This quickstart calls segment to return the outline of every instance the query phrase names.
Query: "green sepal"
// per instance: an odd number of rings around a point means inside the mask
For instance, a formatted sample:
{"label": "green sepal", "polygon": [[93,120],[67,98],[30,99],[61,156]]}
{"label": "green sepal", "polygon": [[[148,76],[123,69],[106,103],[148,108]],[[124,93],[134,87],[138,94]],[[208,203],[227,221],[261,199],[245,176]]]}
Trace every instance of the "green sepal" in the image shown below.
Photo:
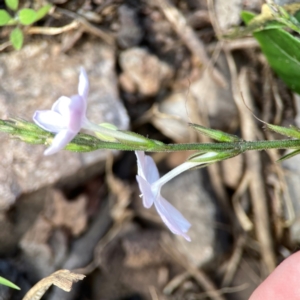
{"label": "green sepal", "polygon": [[[108,142],[116,142],[119,141],[115,138],[110,136],[111,135],[106,135],[99,132],[95,132],[95,134],[100,140]],[[107,129],[113,130],[117,131],[119,129],[116,126],[110,123],[102,123],[98,125],[101,126]]]}
{"label": "green sepal", "polygon": [[273,131],[286,136],[291,137],[298,139],[300,139],[300,129],[294,126],[290,126],[290,128],[285,127],[281,126],[274,125],[266,123],[265,124],[267,127],[268,128]]}
{"label": "green sepal", "polygon": [[220,142],[235,142],[242,141],[242,139],[235,135],[228,134],[221,131],[208,128],[205,127],[197,124],[189,123],[189,127],[190,126],[197,131],[211,138]]}
{"label": "green sepal", "polygon": [[[16,118],[18,119],[11,118],[10,120],[6,121],[7,122],[11,123],[16,128],[21,129],[32,132],[33,133],[45,133],[46,131],[40,127],[33,123],[20,119]],[[3,122],[2,119],[1,121]]]}
{"label": "green sepal", "polygon": [[17,290],[20,290],[20,288],[16,285],[10,281],[0,276],[0,284],[4,285]]}
{"label": "green sepal", "polygon": [[[141,135],[134,132],[129,131],[117,130],[127,135],[128,135],[129,138],[128,139],[124,138],[124,139],[119,137],[115,139],[119,140],[117,141],[127,146],[130,146],[145,147],[149,148],[154,147],[162,144],[156,143],[159,141],[149,139]],[[134,138],[136,138],[136,140],[131,140],[130,137],[131,136]]]}
{"label": "green sepal", "polygon": [[22,9],[18,12],[18,14],[19,20],[22,25],[30,25],[34,23],[36,21],[37,17],[37,12],[32,9],[26,8]]}
{"label": "green sepal", "polygon": [[12,18],[9,13],[5,10],[4,9],[0,9],[0,26],[4,26],[7,25]]}
{"label": "green sepal", "polygon": [[16,120],[10,119],[12,120],[0,120],[0,131],[8,133],[17,138],[27,143],[34,144],[44,144],[47,138],[48,138],[54,135],[40,128],[36,125],[32,123],[20,120]]}
{"label": "green sepal", "polygon": [[300,154],[300,149],[298,149],[294,151],[283,156],[278,160],[277,161],[277,162],[281,162],[288,159],[293,157],[299,154]]}

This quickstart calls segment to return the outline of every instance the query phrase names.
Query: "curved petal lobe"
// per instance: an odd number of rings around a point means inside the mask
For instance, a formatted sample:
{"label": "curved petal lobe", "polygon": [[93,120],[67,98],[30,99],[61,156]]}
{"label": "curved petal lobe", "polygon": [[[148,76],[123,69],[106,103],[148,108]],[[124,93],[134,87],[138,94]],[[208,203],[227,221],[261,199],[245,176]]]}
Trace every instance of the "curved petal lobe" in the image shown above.
{"label": "curved petal lobe", "polygon": [[138,174],[151,184],[157,180],[159,179],[159,173],[155,163],[152,157],[148,156],[142,151],[135,151],[135,152],[137,159],[138,170]]}
{"label": "curved petal lobe", "polygon": [[56,112],[62,115],[63,117],[68,119],[69,118],[70,110],[70,106],[72,101],[71,98],[65,96],[61,96],[52,106],[51,110]]}
{"label": "curved petal lobe", "polygon": [[79,81],[78,88],[78,94],[84,98],[85,102],[88,95],[89,89],[89,84],[88,77],[84,68],[82,66],[80,69]]}
{"label": "curved petal lobe", "polygon": [[137,174],[136,178],[139,185],[140,190],[142,194],[143,200],[143,204],[145,208],[149,208],[152,206],[154,201],[154,197],[152,192],[151,187],[147,181],[142,177],[138,175]]}
{"label": "curved petal lobe", "polygon": [[146,168],[145,172],[146,180],[151,184],[158,180],[160,176],[156,165],[152,157],[148,156],[145,157],[146,163]]}
{"label": "curved petal lobe", "polygon": [[66,129],[67,125],[65,119],[58,113],[53,111],[47,110],[43,110],[45,111],[36,111],[34,114],[33,119],[36,124],[40,127],[47,131],[51,132],[56,133],[64,129]]}
{"label": "curved petal lobe", "polygon": [[77,133],[75,131],[75,133],[66,129],[59,132],[54,138],[50,147],[45,150],[44,155],[51,155],[56,153],[61,150],[65,148],[65,147],[69,142],[73,140]]}
{"label": "curved petal lobe", "polygon": [[167,226],[170,230],[172,232],[175,234],[183,236],[187,241],[191,241],[190,237],[186,234],[191,225],[175,207],[166,200],[166,199],[159,195],[155,201],[154,203],[157,210],[162,219]]}
{"label": "curved petal lobe", "polygon": [[83,121],[85,118],[86,107],[82,97],[78,95],[75,95],[71,97],[71,102],[69,108],[69,121],[68,126],[70,130],[79,132],[82,126]]}

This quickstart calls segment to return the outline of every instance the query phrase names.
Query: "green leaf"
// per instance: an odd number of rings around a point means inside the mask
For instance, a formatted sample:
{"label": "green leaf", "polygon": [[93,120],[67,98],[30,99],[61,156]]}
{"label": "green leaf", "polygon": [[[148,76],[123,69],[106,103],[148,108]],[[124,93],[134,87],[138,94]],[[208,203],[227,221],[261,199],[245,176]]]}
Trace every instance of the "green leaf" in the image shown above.
{"label": "green leaf", "polygon": [[254,18],[255,18],[256,15],[254,13],[247,11],[242,11],[241,13],[241,17],[243,21],[247,24]]}
{"label": "green leaf", "polygon": [[16,285],[8,280],[0,276],[0,284],[10,287],[14,289],[20,290],[20,288]]}
{"label": "green leaf", "polygon": [[51,4],[48,4],[44,6],[37,11],[36,21],[40,20],[41,19],[46,16],[49,11],[50,10],[52,6]]}
{"label": "green leaf", "polygon": [[12,18],[6,10],[0,9],[0,26],[2,26],[7,25],[7,24]]}
{"label": "green leaf", "polygon": [[[289,33],[281,29],[266,29],[261,31],[253,33],[253,35],[257,40],[261,47],[262,51],[266,57],[270,65],[277,74],[291,89],[300,94],[300,43],[299,39],[293,36]],[[249,14],[244,21],[249,23]]]}
{"label": "green leaf", "polygon": [[281,162],[288,159],[293,157],[299,154],[300,154],[300,150],[298,149],[281,157],[278,161],[279,162]]}
{"label": "green leaf", "polygon": [[5,2],[6,6],[12,10],[15,10],[13,11],[17,10],[19,3],[19,1],[17,0],[5,0]]}
{"label": "green leaf", "polygon": [[286,136],[291,137],[298,139],[300,139],[300,129],[294,126],[290,126],[290,128],[285,127],[276,125],[272,125],[272,124],[265,123],[268,128],[273,131]]}
{"label": "green leaf", "polygon": [[37,17],[37,12],[32,9],[24,8],[19,11],[19,20],[22,25],[28,25],[32,24],[36,21]]}
{"label": "green leaf", "polygon": [[24,38],[23,35],[22,31],[18,28],[15,28],[10,34],[10,41],[15,49],[18,50],[20,50],[22,47]]}
{"label": "green leaf", "polygon": [[238,137],[239,136],[228,134],[226,133],[221,131],[208,128],[205,127],[197,124],[189,123],[189,127],[190,126],[197,131],[215,140],[222,142],[237,142],[243,140]]}
{"label": "green leaf", "polygon": [[196,153],[189,157],[188,160],[189,161],[201,163],[206,163],[204,164],[216,162],[228,159],[233,157],[243,152],[236,150],[227,150],[229,151],[219,152],[208,152],[204,154],[201,152]]}
{"label": "green leaf", "polygon": [[257,32],[253,34],[258,41],[261,47],[262,51],[266,57],[270,65],[277,74],[290,88],[300,94],[300,41],[289,33],[281,29],[272,29],[260,32]]}

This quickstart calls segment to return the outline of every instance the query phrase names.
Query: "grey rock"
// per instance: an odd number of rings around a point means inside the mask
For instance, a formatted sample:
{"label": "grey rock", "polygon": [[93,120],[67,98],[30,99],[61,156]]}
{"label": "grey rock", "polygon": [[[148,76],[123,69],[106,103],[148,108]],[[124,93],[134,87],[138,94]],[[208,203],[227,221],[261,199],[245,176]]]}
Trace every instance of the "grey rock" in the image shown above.
{"label": "grey rock", "polygon": [[224,1],[220,0],[216,0],[215,2],[215,6],[216,14],[220,27],[224,30],[228,30],[231,26],[236,25],[240,22],[240,13],[242,9],[242,4],[243,0],[230,0]]}
{"label": "grey rock", "polygon": [[[19,117],[30,121],[35,110],[40,109],[50,109],[53,103],[62,95],[69,96],[76,94],[77,90],[79,70],[81,66],[85,66],[90,82],[90,91],[88,99],[88,117],[96,123],[109,122],[114,124],[121,129],[128,129],[129,119],[126,111],[119,98],[115,73],[115,55],[114,50],[100,43],[94,41],[85,43],[77,50],[73,50],[72,55],[67,55],[61,52],[58,44],[43,42],[27,45],[21,51],[1,54],[0,59],[0,119],[6,119],[12,117]],[[0,210],[6,209],[14,203],[15,199],[22,194],[31,192],[65,179],[76,181],[90,175],[103,167],[107,153],[103,151],[79,154],[62,151],[55,155],[47,157],[43,156],[44,146],[34,146],[25,144],[19,141],[10,139],[8,135],[0,133],[0,149],[2,157],[0,165]]]}
{"label": "grey rock", "polygon": [[165,185],[162,190],[162,195],[180,211],[183,215],[192,225],[188,233],[192,240],[190,243],[179,236],[174,236],[176,244],[179,250],[187,256],[193,264],[203,267],[209,267],[211,263],[220,258],[226,248],[226,235],[223,231],[221,238],[215,224],[220,221],[218,219],[220,214],[214,196],[206,189],[209,184],[205,175],[202,170],[195,170],[186,172],[180,175]]}
{"label": "grey rock", "polygon": [[159,89],[164,86],[172,78],[174,70],[167,64],[154,55],[150,54],[147,50],[140,48],[135,47],[122,52],[119,59],[121,67],[123,71],[120,78],[120,82],[122,86],[126,91],[131,92],[138,92],[144,96],[153,96],[158,93]]}
{"label": "grey rock", "polygon": [[126,49],[138,45],[142,39],[143,35],[143,31],[141,26],[139,25],[138,18],[137,10],[125,4],[119,6],[118,11],[119,18],[120,24],[120,30],[119,30],[117,35],[117,39],[119,46]]}
{"label": "grey rock", "polygon": [[229,127],[231,128],[234,127],[234,124],[238,124],[238,113],[233,97],[230,84],[230,74],[228,66],[224,55],[220,55],[217,61],[216,65],[222,73],[224,77],[229,79],[226,87],[221,87],[212,76],[208,70],[205,70],[200,78],[192,83],[189,90],[195,98],[197,102],[199,111],[201,114],[205,114],[206,111],[208,113],[211,128],[225,130]]}
{"label": "grey rock", "polygon": [[152,123],[165,135],[171,138],[178,143],[191,142],[197,133],[193,129],[189,128],[188,123],[189,122],[198,118],[198,109],[195,104],[193,97],[185,91],[181,92],[174,93],[167,97],[163,99],[161,103],[155,104],[156,106],[153,110],[153,115],[151,119]]}

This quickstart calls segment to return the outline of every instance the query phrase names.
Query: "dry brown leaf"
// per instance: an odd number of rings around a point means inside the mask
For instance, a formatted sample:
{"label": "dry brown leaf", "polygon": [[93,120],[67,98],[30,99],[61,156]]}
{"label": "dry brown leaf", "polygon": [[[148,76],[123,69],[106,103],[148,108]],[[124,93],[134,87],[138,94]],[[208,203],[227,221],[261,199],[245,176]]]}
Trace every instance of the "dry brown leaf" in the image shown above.
{"label": "dry brown leaf", "polygon": [[28,293],[24,296],[23,300],[38,300],[42,298],[42,297],[52,284],[67,292],[71,291],[72,285],[73,283],[83,279],[86,275],[72,273],[68,270],[60,270],[41,280],[28,291]]}

